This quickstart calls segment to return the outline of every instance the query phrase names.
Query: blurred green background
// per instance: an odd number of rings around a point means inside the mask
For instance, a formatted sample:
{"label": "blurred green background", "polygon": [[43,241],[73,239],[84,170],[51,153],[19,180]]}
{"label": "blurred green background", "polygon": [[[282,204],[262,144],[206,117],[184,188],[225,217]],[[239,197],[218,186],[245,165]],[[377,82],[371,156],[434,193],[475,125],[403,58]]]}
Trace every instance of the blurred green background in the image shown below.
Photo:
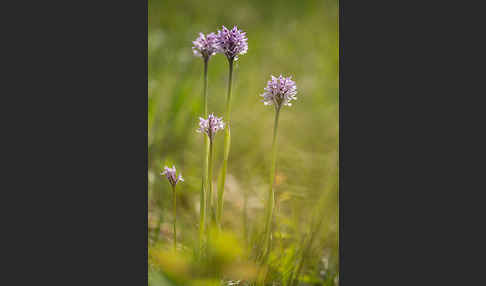
{"label": "blurred green background", "polygon": [[[148,110],[149,246],[170,239],[172,215],[171,206],[172,195],[167,180],[159,175],[165,164],[174,164],[184,177],[186,182],[178,186],[178,239],[182,245],[193,245],[197,236],[199,216],[199,198],[202,170],[203,135],[195,132],[202,110],[203,60],[192,55],[191,47],[199,32],[215,32],[223,25],[230,28],[236,25],[248,34],[248,53],[241,56],[235,67],[232,108],[231,147],[225,196],[223,226],[244,243],[262,228],[264,199],[267,192],[274,113],[273,107],[263,105],[260,95],[271,75],[291,75],[298,88],[297,101],[281,110],[279,128],[276,191],[277,200],[275,224],[284,249],[310,236],[312,217],[318,217],[321,222],[317,239],[303,274],[316,281],[323,275],[318,266],[325,255],[329,261],[327,267],[337,273],[338,225],[338,110],[339,62],[338,29],[338,1],[298,1],[254,0],[246,1],[148,0],[148,49]],[[209,60],[208,111],[223,116],[226,97],[228,70],[227,59],[218,53]],[[218,176],[222,160],[222,135],[216,137],[214,174]],[[245,199],[247,203],[247,228],[243,227]]]}

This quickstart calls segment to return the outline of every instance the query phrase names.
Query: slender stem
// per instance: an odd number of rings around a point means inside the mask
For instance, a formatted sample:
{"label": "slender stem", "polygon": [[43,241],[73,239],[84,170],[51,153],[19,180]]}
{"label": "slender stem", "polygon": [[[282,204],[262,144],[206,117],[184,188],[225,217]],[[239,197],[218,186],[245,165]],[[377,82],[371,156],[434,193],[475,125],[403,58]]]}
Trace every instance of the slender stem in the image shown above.
{"label": "slender stem", "polygon": [[207,98],[208,80],[207,72],[208,70],[208,59],[204,59],[204,83],[203,98],[204,102],[203,103],[203,111],[204,117],[207,117]]}
{"label": "slender stem", "polygon": [[[213,163],[213,144],[212,140],[209,140],[209,155],[208,174],[207,181],[208,185],[208,189],[207,204],[208,215],[211,215],[212,211],[212,192],[213,188],[212,183]],[[209,223],[211,220],[211,216],[208,221]]]}
{"label": "slender stem", "polygon": [[199,231],[199,257],[202,257],[203,246],[203,242],[205,225],[205,197],[204,184],[204,180],[201,185],[200,200],[200,212]]}
{"label": "slender stem", "polygon": [[229,73],[228,88],[226,104],[225,117],[224,115],[226,121],[224,143],[224,156],[219,185],[218,186],[218,196],[217,213],[216,220],[219,228],[221,228],[221,221],[223,209],[223,199],[227,167],[230,148],[230,142],[231,140],[230,135],[231,113],[231,103],[232,87],[233,67],[234,59],[228,59],[229,65]]}
{"label": "slender stem", "polygon": [[277,144],[277,137],[278,123],[280,108],[276,105],[275,111],[275,115],[272,145],[272,155],[270,173],[269,180],[269,189],[266,208],[265,211],[264,246],[261,258],[261,265],[264,266],[260,268],[257,281],[257,285],[264,285],[267,273],[266,266],[270,251],[270,244],[271,228],[273,216],[273,211],[275,203],[275,196],[273,186],[275,178],[276,166]]}
{"label": "slender stem", "polygon": [[[207,136],[204,136],[204,146],[203,163],[203,167],[200,198],[200,217],[199,238],[200,254],[202,255],[203,241],[204,231],[206,222],[206,211],[205,213],[206,205],[206,199],[207,179],[207,174],[208,158],[209,144]],[[203,114],[206,119],[207,116],[207,95],[208,79],[207,75],[208,67],[208,59],[204,59],[204,77],[203,100]]]}
{"label": "slender stem", "polygon": [[174,251],[176,251],[176,239],[177,235],[176,228],[176,189],[174,185],[173,188],[173,208],[174,216],[173,223],[173,227],[174,239],[173,237],[174,243]]}
{"label": "slender stem", "polygon": [[275,196],[273,187],[274,183],[276,170],[277,140],[277,135],[279,116],[280,108],[276,107],[274,126],[273,138],[272,145],[272,158],[270,171],[269,182],[269,190],[268,194],[266,214],[265,221],[265,229],[264,252],[264,258],[270,252],[269,246],[271,230],[271,227],[275,202]]}
{"label": "slender stem", "polygon": [[[225,116],[227,121],[230,122],[231,109],[231,105],[232,87],[233,67],[234,60],[229,60],[229,74],[228,87],[227,98]],[[229,125],[230,124],[226,125],[229,126]]]}

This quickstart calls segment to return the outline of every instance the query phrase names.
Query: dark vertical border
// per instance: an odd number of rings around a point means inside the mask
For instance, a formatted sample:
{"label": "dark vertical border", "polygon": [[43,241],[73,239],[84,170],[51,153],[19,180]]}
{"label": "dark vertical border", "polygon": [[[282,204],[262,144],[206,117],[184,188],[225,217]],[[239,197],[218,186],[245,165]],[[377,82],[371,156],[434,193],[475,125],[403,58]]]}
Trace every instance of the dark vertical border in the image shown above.
{"label": "dark vertical border", "polygon": [[[18,266],[21,271],[12,280],[22,284],[76,285],[148,285],[147,270],[147,186],[148,38],[148,1],[137,1],[84,1],[72,3],[41,3],[19,7],[20,14],[12,20],[20,23],[24,30],[13,33],[26,42],[5,39],[19,54],[7,54],[23,72],[18,74],[22,81],[15,85],[16,91],[9,93],[9,97],[19,99],[19,112],[9,118],[11,122],[23,120],[28,124],[12,127],[25,137],[4,135],[15,140],[18,150],[7,149],[22,166],[20,173],[25,177],[15,180],[15,185],[8,188],[9,192],[21,196],[20,203],[8,217],[17,230],[2,229],[3,233],[13,236],[18,244],[14,248],[14,258],[8,260],[11,266]],[[26,283],[27,278],[33,279],[35,283]],[[16,105],[5,104],[10,109]],[[21,218],[14,223],[15,216]]]}
{"label": "dark vertical border", "polygon": [[145,144],[144,153],[144,169],[145,173],[144,188],[144,213],[145,217],[144,222],[144,260],[143,262],[145,274],[143,284],[141,285],[148,285],[148,0],[144,0],[145,8],[145,28],[144,32],[145,46],[145,92],[144,91],[145,99],[144,122],[144,131]]}

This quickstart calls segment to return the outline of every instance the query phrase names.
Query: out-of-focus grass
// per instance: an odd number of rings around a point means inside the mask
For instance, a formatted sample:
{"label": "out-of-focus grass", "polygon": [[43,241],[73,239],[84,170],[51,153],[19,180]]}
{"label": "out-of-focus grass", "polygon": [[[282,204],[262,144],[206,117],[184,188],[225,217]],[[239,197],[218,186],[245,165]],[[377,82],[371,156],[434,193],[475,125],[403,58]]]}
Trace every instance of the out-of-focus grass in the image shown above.
{"label": "out-of-focus grass", "polygon": [[[294,268],[312,231],[312,216],[323,221],[301,272],[301,283],[331,283],[327,276],[337,272],[338,193],[338,61],[338,1],[279,1],[273,0],[225,1],[149,0],[149,92],[148,96],[149,214],[149,246],[163,245],[170,240],[171,204],[172,195],[166,180],[159,175],[165,163],[174,163],[186,180],[178,188],[178,238],[180,245],[188,253],[196,244],[202,164],[203,137],[195,132],[202,107],[202,59],[192,56],[191,46],[198,33],[215,31],[223,25],[231,27],[235,24],[248,34],[249,53],[240,57],[236,64],[233,91],[232,136],[222,228],[233,233],[244,245],[243,208],[247,196],[248,238],[252,246],[258,243],[258,233],[263,227],[263,210],[269,172],[273,119],[273,107],[263,106],[260,95],[270,75],[292,75],[298,86],[298,99],[293,105],[282,109],[279,126],[276,193],[277,198],[272,263],[275,279],[288,279],[286,270]],[[210,58],[208,110],[222,117],[225,102],[228,64],[223,54]],[[218,175],[222,160],[222,136],[217,136],[215,146],[215,165],[214,174]],[[151,273],[151,285],[172,285],[170,280],[155,268]],[[322,274],[323,258],[327,261],[327,273]],[[190,283],[210,283],[205,280],[196,280]]]}

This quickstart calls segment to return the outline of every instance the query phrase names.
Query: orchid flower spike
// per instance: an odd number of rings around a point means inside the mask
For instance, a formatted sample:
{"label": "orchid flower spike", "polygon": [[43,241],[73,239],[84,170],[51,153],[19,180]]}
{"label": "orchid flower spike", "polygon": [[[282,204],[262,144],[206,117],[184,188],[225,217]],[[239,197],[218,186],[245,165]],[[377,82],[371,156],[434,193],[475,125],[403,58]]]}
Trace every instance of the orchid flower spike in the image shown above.
{"label": "orchid flower spike", "polygon": [[264,105],[274,105],[278,109],[283,105],[291,106],[290,100],[296,100],[297,87],[294,81],[289,77],[284,77],[281,75],[277,78],[272,75],[270,80],[267,82],[267,86],[264,88],[265,92],[261,95],[263,98]]}
{"label": "orchid flower spike", "polygon": [[215,117],[213,113],[210,113],[207,119],[200,117],[199,127],[196,131],[200,133],[205,133],[209,138],[211,140],[213,139],[215,135],[218,131],[223,129],[225,124],[222,119],[222,118]]}
{"label": "orchid flower spike", "polygon": [[193,46],[192,48],[194,55],[199,56],[206,60],[207,60],[218,51],[217,38],[216,34],[214,33],[210,33],[206,35],[202,34],[204,33],[199,33],[199,37],[194,41],[193,42]]}
{"label": "orchid flower spike", "polygon": [[166,166],[165,165],[164,170],[161,174],[166,176],[170,184],[174,187],[176,186],[178,182],[184,182],[184,180],[181,174],[179,174],[178,178],[176,175],[176,169],[174,165],[172,168],[170,168]]}
{"label": "orchid flower spike", "polygon": [[225,54],[229,60],[238,60],[238,55],[242,55],[247,53],[248,47],[246,33],[241,30],[240,31],[236,25],[230,30],[223,26],[222,25],[222,29],[218,31],[217,36],[217,40],[218,52]]}

